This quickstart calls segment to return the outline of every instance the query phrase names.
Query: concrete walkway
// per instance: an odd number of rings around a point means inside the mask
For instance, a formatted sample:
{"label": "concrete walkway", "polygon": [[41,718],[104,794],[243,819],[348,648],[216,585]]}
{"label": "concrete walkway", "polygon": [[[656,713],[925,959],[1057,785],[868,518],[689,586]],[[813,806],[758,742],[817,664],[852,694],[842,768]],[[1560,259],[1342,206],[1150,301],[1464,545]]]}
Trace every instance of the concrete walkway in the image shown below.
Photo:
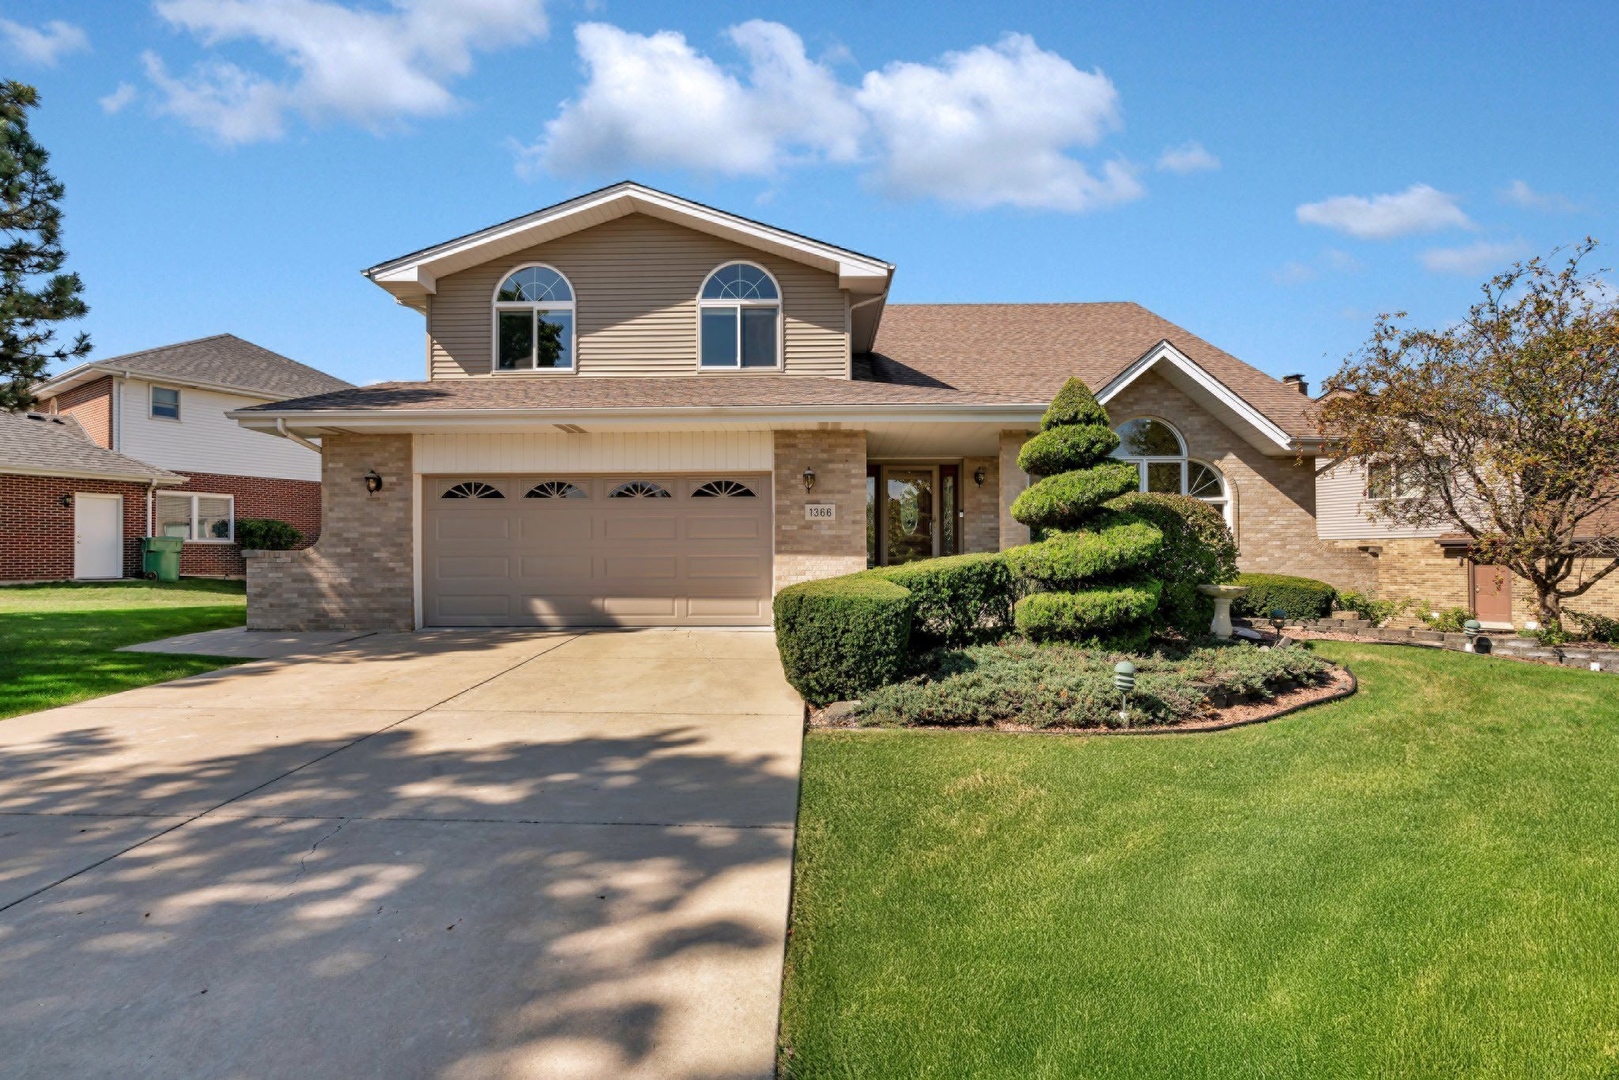
{"label": "concrete walkway", "polygon": [[771,1076],[789,890],[801,736],[801,703],[784,681],[768,632],[644,631],[584,634],[459,632],[367,636],[292,659],[266,660],[0,723],[0,1071],[9,1077],[731,1078]]}

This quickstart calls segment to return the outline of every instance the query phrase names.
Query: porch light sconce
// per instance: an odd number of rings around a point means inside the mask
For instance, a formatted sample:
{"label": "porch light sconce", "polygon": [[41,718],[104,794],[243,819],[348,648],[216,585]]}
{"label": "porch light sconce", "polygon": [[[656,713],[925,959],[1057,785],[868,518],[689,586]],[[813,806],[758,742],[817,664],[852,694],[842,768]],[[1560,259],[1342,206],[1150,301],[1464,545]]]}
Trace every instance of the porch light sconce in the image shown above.
{"label": "porch light sconce", "polygon": [[806,493],[810,492],[813,488],[816,482],[817,477],[814,469],[807,466],[802,475],[804,486]]}
{"label": "porch light sconce", "polygon": [[64,493],[59,500],[60,504],[64,509],[73,507],[73,499],[71,493]]}
{"label": "porch light sconce", "polygon": [[980,466],[973,472],[972,477],[977,486],[982,486],[986,480],[987,474],[985,467]]}
{"label": "porch light sconce", "polygon": [[377,494],[383,487],[383,477],[373,470],[367,472],[364,476],[364,481],[366,489],[370,494]]}

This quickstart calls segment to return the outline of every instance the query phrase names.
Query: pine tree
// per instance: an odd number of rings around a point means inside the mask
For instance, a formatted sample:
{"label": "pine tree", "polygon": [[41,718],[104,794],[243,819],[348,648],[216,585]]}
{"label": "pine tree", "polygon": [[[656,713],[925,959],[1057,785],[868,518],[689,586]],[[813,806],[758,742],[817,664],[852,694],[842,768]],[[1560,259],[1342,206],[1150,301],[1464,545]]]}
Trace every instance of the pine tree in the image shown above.
{"label": "pine tree", "polygon": [[0,231],[5,238],[0,250],[0,406],[14,411],[32,404],[31,385],[42,377],[51,362],[82,357],[90,352],[89,336],[80,332],[69,346],[55,344],[56,322],[81,318],[89,311],[81,296],[83,285],[76,273],[59,273],[67,258],[60,241],[62,185],[47,171],[48,153],[34,140],[28,128],[28,110],[37,107],[38,95],[33,87],[14,81],[0,82]]}
{"label": "pine tree", "polygon": [[1041,532],[1042,540],[1005,553],[1013,573],[1038,589],[1018,602],[1014,613],[1018,630],[1033,640],[1064,640],[1124,650],[1139,647],[1150,637],[1163,583],[1144,571],[1165,541],[1161,529],[1142,518],[1106,507],[1107,502],[1138,488],[1138,470],[1133,463],[1107,460],[1119,444],[1105,411],[1079,379],[1070,379],[1044,414],[1041,432],[1024,445],[1017,461],[1021,470],[1042,478],[1020,495],[1011,508],[1012,518]]}

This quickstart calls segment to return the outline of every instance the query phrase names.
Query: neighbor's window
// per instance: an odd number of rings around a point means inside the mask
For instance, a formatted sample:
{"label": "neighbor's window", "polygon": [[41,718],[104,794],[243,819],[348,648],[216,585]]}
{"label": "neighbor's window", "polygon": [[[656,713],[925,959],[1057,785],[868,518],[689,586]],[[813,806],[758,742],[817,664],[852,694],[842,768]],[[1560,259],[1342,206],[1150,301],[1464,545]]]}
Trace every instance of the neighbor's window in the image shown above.
{"label": "neighbor's window", "polygon": [[1231,502],[1225,478],[1215,466],[1188,459],[1184,441],[1178,432],[1166,422],[1152,418],[1136,418],[1115,428],[1121,443],[1111,456],[1136,464],[1139,471],[1139,491],[1190,495],[1204,501],[1222,514],[1228,526],[1232,526]]}
{"label": "neighbor's window", "polygon": [[494,307],[497,369],[504,371],[573,369],[575,304],[573,290],[563,275],[548,267],[536,265],[518,269],[505,279],[496,293]]}
{"label": "neighbor's window", "polygon": [[232,496],[224,495],[159,493],[155,501],[157,535],[182,538],[191,541],[228,543],[234,540],[234,505]]}
{"label": "neighbor's window", "polygon": [[700,365],[704,368],[769,368],[778,366],[781,313],[779,291],[774,280],[762,268],[746,263],[730,263],[714,271],[705,282],[699,296]]}
{"label": "neighbor's window", "polygon": [[176,420],[180,420],[180,391],[176,388],[151,386],[151,417]]}

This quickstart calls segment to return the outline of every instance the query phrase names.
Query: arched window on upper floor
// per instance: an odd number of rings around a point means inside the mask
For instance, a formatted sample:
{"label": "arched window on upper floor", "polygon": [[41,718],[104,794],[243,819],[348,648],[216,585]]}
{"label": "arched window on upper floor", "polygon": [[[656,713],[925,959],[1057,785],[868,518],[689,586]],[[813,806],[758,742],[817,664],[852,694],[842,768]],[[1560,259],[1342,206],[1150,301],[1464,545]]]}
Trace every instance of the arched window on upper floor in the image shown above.
{"label": "arched window on upper floor", "polygon": [[570,370],[574,367],[575,337],[575,297],[570,284],[564,276],[550,267],[536,264],[521,267],[510,273],[500,284],[493,300],[495,331],[495,367],[497,371]]}
{"label": "arched window on upper floor", "polygon": [[780,366],[782,325],[780,290],[775,280],[767,271],[751,263],[732,262],[715,269],[705,280],[699,294],[699,365],[704,369],[774,368]]}

